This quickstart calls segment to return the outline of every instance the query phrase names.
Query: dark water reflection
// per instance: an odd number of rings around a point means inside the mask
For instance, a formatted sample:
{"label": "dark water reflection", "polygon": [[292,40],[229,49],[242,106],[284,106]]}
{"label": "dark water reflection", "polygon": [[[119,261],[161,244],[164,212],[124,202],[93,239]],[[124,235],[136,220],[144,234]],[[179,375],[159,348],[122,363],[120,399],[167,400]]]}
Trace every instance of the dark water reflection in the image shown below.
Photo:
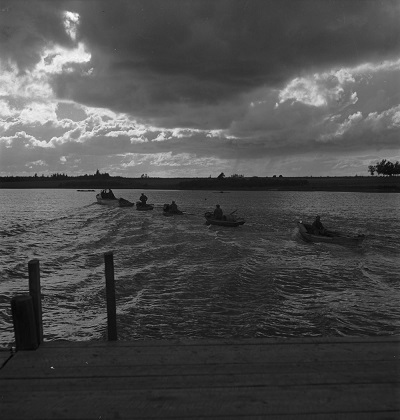
{"label": "dark water reflection", "polygon": [[[94,193],[81,193],[74,190],[0,190],[3,204],[1,212],[3,222],[0,233],[2,246],[0,291],[1,345],[8,346],[13,340],[10,300],[15,294],[27,292],[27,262],[34,257],[40,259],[43,297],[44,331],[47,340],[63,338],[73,340],[101,339],[105,337],[106,320],[103,252],[114,251],[119,337],[123,339],[171,338],[373,335],[399,334],[400,261],[400,235],[399,196],[395,194],[370,194],[307,192],[233,192],[226,194],[198,191],[151,191],[146,193],[157,208],[150,212],[139,212],[132,208],[112,208],[94,204]],[[295,220],[309,220],[318,213],[326,226],[367,234],[365,242],[361,248],[349,248],[332,245],[304,243],[297,235]],[[203,213],[218,202],[227,213],[235,210],[247,219],[246,224],[238,228],[221,228],[204,225]],[[163,217],[162,204],[174,199],[188,215]],[[134,202],[142,191],[116,190],[116,194]]]}

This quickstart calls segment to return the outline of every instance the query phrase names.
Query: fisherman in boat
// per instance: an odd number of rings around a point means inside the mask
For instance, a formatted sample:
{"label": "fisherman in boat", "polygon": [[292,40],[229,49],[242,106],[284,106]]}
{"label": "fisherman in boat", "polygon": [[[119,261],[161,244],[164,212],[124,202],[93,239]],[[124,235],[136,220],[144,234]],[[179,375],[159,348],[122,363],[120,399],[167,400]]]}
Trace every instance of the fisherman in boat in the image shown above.
{"label": "fisherman in boat", "polygon": [[101,191],[101,198],[106,199],[114,199],[116,198],[114,194],[110,188],[107,192],[107,189],[105,189]]}
{"label": "fisherman in boat", "polygon": [[176,201],[171,201],[173,202],[169,205],[169,209],[167,209],[171,212],[177,212],[178,210],[178,208],[175,202]]}
{"label": "fisherman in boat", "polygon": [[221,209],[219,204],[217,204],[215,209],[214,212],[214,218],[218,220],[222,220],[223,218],[223,213],[222,209]]}
{"label": "fisherman in boat", "polygon": [[143,192],[140,197],[140,199],[141,205],[145,206],[148,198]]}
{"label": "fisherman in boat", "polygon": [[315,235],[326,235],[327,231],[323,225],[320,220],[320,216],[318,215],[317,215],[315,220],[312,225],[312,233]]}

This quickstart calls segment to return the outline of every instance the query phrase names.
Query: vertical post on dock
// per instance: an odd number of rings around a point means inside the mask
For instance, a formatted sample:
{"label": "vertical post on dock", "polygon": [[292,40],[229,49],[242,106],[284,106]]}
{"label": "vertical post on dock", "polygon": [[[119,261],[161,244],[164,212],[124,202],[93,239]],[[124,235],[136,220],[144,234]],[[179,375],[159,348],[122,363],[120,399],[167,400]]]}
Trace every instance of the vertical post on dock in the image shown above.
{"label": "vertical post on dock", "polygon": [[41,294],[40,277],[40,273],[39,260],[33,259],[28,262],[29,284],[29,292],[32,299],[37,338],[38,346],[43,342],[43,336],[42,313]]}
{"label": "vertical post on dock", "polygon": [[36,323],[34,314],[33,301],[31,295],[22,295],[20,296],[16,296],[11,299],[11,306],[12,314],[15,336],[16,350],[34,350],[38,348],[39,344],[37,338]]}
{"label": "vertical post on dock", "polygon": [[113,254],[111,251],[104,254],[105,266],[106,288],[107,315],[108,337],[108,341],[117,341],[117,332],[116,309],[115,287],[114,270]]}

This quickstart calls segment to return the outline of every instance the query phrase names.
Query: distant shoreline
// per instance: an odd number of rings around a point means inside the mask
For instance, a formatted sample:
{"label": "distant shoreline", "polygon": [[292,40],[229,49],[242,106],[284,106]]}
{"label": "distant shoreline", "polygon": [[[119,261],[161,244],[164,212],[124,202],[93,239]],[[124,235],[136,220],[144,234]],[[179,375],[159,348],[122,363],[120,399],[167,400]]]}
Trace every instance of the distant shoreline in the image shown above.
{"label": "distant shoreline", "polygon": [[47,178],[37,180],[33,178],[20,181],[0,181],[0,189],[45,189],[49,188],[56,189],[99,190],[104,188],[121,189],[131,189],[150,190],[154,189],[165,190],[196,190],[225,191],[315,191],[350,192],[386,192],[400,193],[400,177],[357,176],[357,177],[257,177],[226,178],[221,180],[215,178],[133,178],[111,177],[104,179],[80,179],[72,177],[60,180]]}

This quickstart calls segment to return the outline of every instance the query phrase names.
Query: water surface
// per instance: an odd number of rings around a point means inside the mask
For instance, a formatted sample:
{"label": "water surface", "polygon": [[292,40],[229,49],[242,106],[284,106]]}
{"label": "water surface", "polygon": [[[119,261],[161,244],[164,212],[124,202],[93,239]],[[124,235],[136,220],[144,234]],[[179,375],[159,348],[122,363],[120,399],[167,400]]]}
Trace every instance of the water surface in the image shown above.
{"label": "water surface", "polygon": [[[0,346],[10,346],[14,341],[9,301],[15,294],[28,293],[27,262],[35,258],[40,260],[45,339],[91,340],[105,338],[106,322],[104,266],[103,253],[114,251],[119,338],[126,339],[334,336],[400,334],[400,237],[399,194],[322,192],[231,192],[222,194],[209,191],[146,191],[149,201],[156,204],[154,211],[140,212],[132,208],[109,207],[95,204],[95,193],[72,190],[0,190],[1,215]],[[361,247],[351,248],[328,244],[308,244],[299,239],[296,220],[311,221],[316,214],[320,214],[325,227],[366,234],[366,240]],[[235,210],[248,221],[238,228],[205,226],[204,212],[213,209],[218,202],[226,213]],[[174,200],[187,215],[170,217],[162,216],[162,204]],[[114,190],[116,195],[136,202],[142,190]]]}

